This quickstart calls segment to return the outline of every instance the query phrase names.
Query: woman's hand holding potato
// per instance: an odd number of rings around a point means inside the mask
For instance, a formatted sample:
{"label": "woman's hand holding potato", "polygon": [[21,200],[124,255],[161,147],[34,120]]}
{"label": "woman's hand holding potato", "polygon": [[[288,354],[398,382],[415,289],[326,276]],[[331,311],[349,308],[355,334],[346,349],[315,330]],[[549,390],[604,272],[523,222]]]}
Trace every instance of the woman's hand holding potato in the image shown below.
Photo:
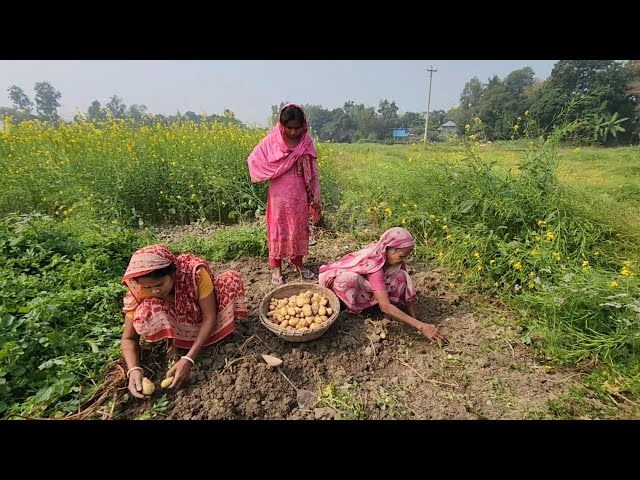
{"label": "woman's hand holding potato", "polygon": [[170,388],[180,389],[183,384],[189,378],[192,365],[190,361],[183,357],[171,367],[171,369],[167,372],[166,377],[174,377],[173,381],[169,387]]}
{"label": "woman's hand holding potato", "polygon": [[140,369],[135,369],[130,372],[129,376],[128,389],[131,394],[135,397],[140,398],[144,398],[142,391],[143,390],[142,381],[144,377],[144,372]]}

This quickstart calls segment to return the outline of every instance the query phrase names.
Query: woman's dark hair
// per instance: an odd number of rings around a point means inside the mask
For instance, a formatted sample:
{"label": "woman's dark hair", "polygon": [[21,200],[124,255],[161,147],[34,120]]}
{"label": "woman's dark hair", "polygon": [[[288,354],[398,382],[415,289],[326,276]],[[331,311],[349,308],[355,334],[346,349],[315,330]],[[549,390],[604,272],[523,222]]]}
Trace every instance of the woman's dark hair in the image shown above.
{"label": "woman's dark hair", "polygon": [[280,118],[280,122],[284,125],[293,120],[297,120],[304,124],[305,118],[303,111],[299,108],[295,106],[288,106],[281,111]]}
{"label": "woman's dark hair", "polygon": [[136,280],[142,278],[161,278],[165,276],[173,274],[175,272],[176,268],[175,264],[170,264],[169,266],[154,270],[144,275],[139,276],[135,278]]}

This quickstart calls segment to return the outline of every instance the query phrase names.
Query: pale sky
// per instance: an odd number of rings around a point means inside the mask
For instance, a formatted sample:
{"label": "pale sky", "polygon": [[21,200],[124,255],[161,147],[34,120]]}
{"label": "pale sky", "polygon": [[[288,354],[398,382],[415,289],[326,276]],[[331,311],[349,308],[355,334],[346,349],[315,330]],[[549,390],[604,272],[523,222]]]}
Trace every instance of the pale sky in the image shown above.
{"label": "pale sky", "polygon": [[127,106],[134,104],[147,105],[149,113],[169,115],[190,110],[197,113],[220,114],[227,108],[246,124],[265,126],[272,106],[282,101],[320,105],[327,109],[340,107],[349,100],[377,108],[381,100],[395,101],[400,112],[426,112],[429,86],[428,68],[435,68],[432,81],[430,110],[447,110],[457,104],[465,83],[476,76],[484,83],[495,74],[503,79],[514,70],[530,66],[538,79],[548,78],[556,60],[196,60],[0,60],[0,106],[11,106],[7,89],[16,84],[34,101],[35,94],[33,88],[36,82],[47,81],[62,94],[58,111],[63,118],[71,119],[78,108],[84,113],[92,101],[97,100],[104,106],[112,95],[120,96]]}

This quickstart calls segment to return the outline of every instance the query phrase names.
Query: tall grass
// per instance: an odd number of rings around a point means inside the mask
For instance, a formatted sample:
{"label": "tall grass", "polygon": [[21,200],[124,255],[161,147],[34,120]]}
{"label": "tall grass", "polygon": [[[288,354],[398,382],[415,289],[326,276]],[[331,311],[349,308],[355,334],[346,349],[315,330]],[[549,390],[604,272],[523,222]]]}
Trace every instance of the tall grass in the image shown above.
{"label": "tall grass", "polygon": [[79,201],[91,206],[106,219],[114,219],[134,224],[170,224],[209,221],[231,223],[258,215],[264,210],[265,185],[254,185],[249,182],[246,161],[251,149],[266,132],[217,123],[176,123],[169,126],[137,127],[123,120],[110,120],[105,122],[64,124],[58,127],[37,121],[22,122],[16,126],[7,118],[5,129],[0,132],[0,168],[3,172],[3,188],[0,192],[0,214],[38,211],[57,217],[65,217]]}
{"label": "tall grass", "polygon": [[[636,230],[629,228],[638,205],[611,207],[611,213],[604,216],[598,206],[604,197],[577,183],[569,185],[560,181],[557,173],[561,159],[560,141],[565,132],[559,130],[552,135],[506,149],[500,148],[496,159],[491,153],[499,148],[493,145],[487,148],[468,138],[444,146],[414,147],[390,147],[361,145],[341,146],[331,160],[330,169],[340,170],[341,207],[331,220],[336,229],[348,229],[364,241],[373,240],[388,227],[399,225],[407,227],[419,241],[418,253],[430,257],[456,274],[461,282],[499,296],[521,312],[527,338],[538,338],[547,355],[558,362],[575,364],[587,359],[603,364],[624,377],[624,387],[640,394],[638,342],[640,338],[640,298],[638,276],[640,242]],[[506,169],[500,156],[515,154],[516,161]],[[640,182],[627,185],[628,177],[619,181],[628,188],[637,188]]]}

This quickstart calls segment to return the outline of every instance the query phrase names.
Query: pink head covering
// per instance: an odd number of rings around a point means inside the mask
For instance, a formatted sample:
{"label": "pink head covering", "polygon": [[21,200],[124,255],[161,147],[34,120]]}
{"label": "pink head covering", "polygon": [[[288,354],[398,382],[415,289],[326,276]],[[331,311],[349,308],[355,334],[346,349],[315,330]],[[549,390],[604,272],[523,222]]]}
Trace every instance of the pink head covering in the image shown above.
{"label": "pink head covering", "polygon": [[176,264],[176,256],[163,244],[156,244],[141,248],[134,253],[131,258],[122,280],[123,285],[130,286],[129,280],[138,277],[142,276],[156,270],[167,267],[172,264]]}
{"label": "pink head covering", "polygon": [[[362,275],[367,275],[375,272],[384,267],[386,260],[387,248],[398,248],[400,249],[414,247],[415,243],[413,238],[409,232],[403,228],[399,227],[393,227],[382,234],[379,240],[368,245],[358,251],[346,255],[341,259],[331,264],[321,266],[319,270],[320,273],[319,278],[320,284],[327,287],[331,285],[335,277],[340,273],[345,271],[352,272]],[[391,274],[396,273],[400,268],[406,273],[404,264],[395,267],[390,266],[385,269],[385,274]],[[407,282],[407,288],[410,296],[415,296],[415,288],[408,274],[406,274]]]}
{"label": "pink head covering", "polygon": [[[280,111],[277,124],[260,142],[253,150],[248,159],[248,165],[251,181],[257,183],[275,178],[286,172],[299,161],[301,162],[306,186],[310,200],[310,210],[314,223],[318,221],[321,215],[319,180],[317,169],[317,154],[313,144],[313,140],[308,132],[308,125],[306,116],[301,106],[288,102]],[[303,125],[303,131],[297,145],[292,150],[287,146],[284,139],[284,126],[280,121],[280,116],[285,108],[291,106],[299,108],[303,113],[304,118]]]}

